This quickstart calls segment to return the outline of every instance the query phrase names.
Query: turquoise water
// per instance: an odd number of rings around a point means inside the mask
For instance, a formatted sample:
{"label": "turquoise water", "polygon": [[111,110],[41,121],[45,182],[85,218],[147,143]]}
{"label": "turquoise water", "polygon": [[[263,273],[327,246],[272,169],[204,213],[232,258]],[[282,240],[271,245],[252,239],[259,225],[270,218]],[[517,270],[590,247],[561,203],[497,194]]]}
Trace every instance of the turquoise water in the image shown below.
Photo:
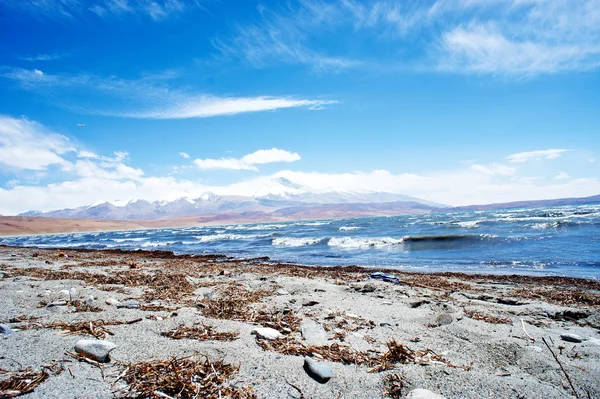
{"label": "turquoise water", "polygon": [[455,271],[485,273],[509,273],[600,278],[600,205],[450,213],[434,213],[426,215],[407,215],[391,217],[372,217],[347,219],[159,229],[151,230],[83,233],[0,238],[0,243],[9,245],[72,248],[92,248],[153,249],[170,250],[176,253],[215,253],[242,258],[249,257],[269,256],[273,261],[325,266],[354,265],[397,268],[405,270],[436,271]]}

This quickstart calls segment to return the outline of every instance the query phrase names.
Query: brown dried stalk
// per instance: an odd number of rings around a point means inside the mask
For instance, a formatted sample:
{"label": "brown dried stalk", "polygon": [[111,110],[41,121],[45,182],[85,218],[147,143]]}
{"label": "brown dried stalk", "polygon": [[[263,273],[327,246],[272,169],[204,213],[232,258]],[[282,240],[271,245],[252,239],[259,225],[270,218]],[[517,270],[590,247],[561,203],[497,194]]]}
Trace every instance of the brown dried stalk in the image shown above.
{"label": "brown dried stalk", "polygon": [[180,358],[176,357],[169,360],[154,360],[128,364],[128,368],[122,378],[129,386],[126,391],[116,392],[116,396],[122,398],[138,397],[143,398],[197,398],[216,399],[221,398],[244,399],[257,399],[256,395],[251,387],[234,387],[227,384],[238,372],[239,368],[220,361],[211,361],[207,358],[200,360],[195,356]]}
{"label": "brown dried stalk", "polygon": [[402,375],[398,373],[393,373],[387,374],[383,377],[384,388],[386,392],[386,396],[394,399],[398,399],[402,398],[403,390],[407,387],[408,383]]}
{"label": "brown dried stalk", "polygon": [[216,332],[214,326],[208,325],[196,325],[198,326],[184,327],[161,333],[164,336],[175,339],[191,339],[202,340],[225,341],[231,341],[237,339],[240,333],[236,332]]}
{"label": "brown dried stalk", "polygon": [[464,314],[471,319],[478,320],[493,324],[512,324],[512,320],[510,318],[504,317],[489,315],[475,311],[476,310],[465,309]]}
{"label": "brown dried stalk", "polygon": [[53,364],[42,366],[42,371],[36,372],[29,368],[15,371],[0,370],[0,375],[7,378],[0,381],[0,399],[16,397],[33,391],[38,386],[52,375],[58,375],[64,371],[62,364],[58,363],[53,363]]}

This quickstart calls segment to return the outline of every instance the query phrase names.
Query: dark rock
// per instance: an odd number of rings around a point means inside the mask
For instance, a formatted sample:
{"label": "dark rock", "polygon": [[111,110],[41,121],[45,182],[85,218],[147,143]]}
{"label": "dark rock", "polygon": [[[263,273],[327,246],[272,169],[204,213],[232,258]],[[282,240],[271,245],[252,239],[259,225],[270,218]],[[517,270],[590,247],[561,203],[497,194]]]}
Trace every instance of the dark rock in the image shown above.
{"label": "dark rock", "polygon": [[580,336],[575,334],[568,333],[566,334],[561,334],[561,339],[568,342],[579,343],[583,342],[584,340],[584,338]]}
{"label": "dark rock", "polygon": [[380,327],[392,327],[392,324],[388,323],[380,323]]}
{"label": "dark rock", "polygon": [[525,304],[525,303],[516,298],[510,298],[506,297],[508,298],[497,298],[496,301],[497,303],[506,305],[515,306],[520,306]]}
{"label": "dark rock", "polygon": [[132,309],[139,308],[139,302],[135,300],[128,300],[121,302],[118,304],[117,305],[118,308],[125,308]]}
{"label": "dark rock", "polygon": [[0,324],[0,334],[2,334],[9,335],[14,333],[14,332],[11,328],[4,324]]}
{"label": "dark rock", "polygon": [[417,308],[423,305],[423,304],[427,304],[431,302],[427,300],[420,300],[418,301],[412,302],[409,304],[411,308]]}
{"label": "dark rock", "polygon": [[330,380],[332,376],[332,371],[330,367],[324,364],[321,364],[312,359],[308,357],[305,357],[304,364],[304,369],[309,376],[319,383],[324,384]]}
{"label": "dark rock", "polygon": [[309,307],[314,306],[320,303],[317,301],[312,300],[308,302],[303,304],[302,306]]}

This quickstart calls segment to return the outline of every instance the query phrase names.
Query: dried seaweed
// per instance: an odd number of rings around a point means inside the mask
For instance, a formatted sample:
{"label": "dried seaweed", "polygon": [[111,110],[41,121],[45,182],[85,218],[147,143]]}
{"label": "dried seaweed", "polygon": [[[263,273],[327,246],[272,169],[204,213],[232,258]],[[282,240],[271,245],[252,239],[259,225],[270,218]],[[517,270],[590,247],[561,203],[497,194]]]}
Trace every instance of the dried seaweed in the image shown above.
{"label": "dried seaweed", "polygon": [[99,339],[104,339],[109,335],[113,335],[115,334],[106,327],[111,326],[136,323],[142,320],[141,318],[128,321],[122,321],[114,319],[112,320],[101,320],[101,319],[90,321],[84,321],[68,323],[60,320],[49,323],[40,324],[36,323],[18,327],[24,329],[39,329],[46,328],[62,330],[70,334],[88,335],[93,336]]}
{"label": "dried seaweed", "polygon": [[365,365],[370,367],[369,372],[379,372],[392,369],[397,364],[406,364],[410,363],[421,364],[441,364],[456,368],[461,368],[465,370],[470,370],[471,366],[456,366],[430,349],[420,350],[413,350],[399,343],[392,339],[387,344],[388,350],[384,353],[371,350],[367,351],[355,351],[346,346],[334,342],[330,345],[316,346],[307,346],[295,339],[289,337],[285,337],[273,341],[261,340],[257,340],[257,344],[264,349],[288,355],[303,356],[312,356],[344,364],[348,364]]}
{"label": "dried seaweed", "polygon": [[600,306],[600,295],[598,294],[576,289],[553,287],[541,287],[530,286],[514,290],[510,295],[522,298],[534,300],[541,300],[550,303],[569,306],[575,306],[579,305],[590,306]]}
{"label": "dried seaweed", "polygon": [[58,363],[51,363],[53,364],[42,366],[41,370],[36,372],[30,368],[15,371],[11,371],[0,369],[0,375],[4,378],[0,383],[0,399],[14,397],[31,392],[38,386],[46,380],[52,375],[58,375],[64,371],[62,364]]}
{"label": "dried seaweed", "polygon": [[40,317],[38,316],[31,316],[23,314],[13,317],[12,316],[9,320],[10,323],[19,323],[23,322],[34,321],[40,319]]}
{"label": "dried seaweed", "polygon": [[464,314],[471,319],[483,321],[492,324],[512,324],[512,320],[507,317],[502,317],[481,313],[474,310],[464,309]]}
{"label": "dried seaweed", "polygon": [[239,368],[220,361],[211,361],[207,358],[201,360],[196,356],[176,357],[169,360],[154,360],[128,364],[125,372],[121,378],[128,384],[128,388],[115,393],[118,398],[199,398],[214,399],[221,398],[244,399],[256,399],[256,395],[251,387],[237,387],[227,384],[238,373]]}
{"label": "dried seaweed", "polygon": [[73,300],[68,303],[76,309],[70,313],[83,312],[102,312],[104,309],[100,307],[92,305],[89,304],[84,301],[80,300]]}
{"label": "dried seaweed", "polygon": [[405,378],[401,374],[397,373],[391,373],[384,375],[383,380],[384,388],[387,396],[394,399],[398,399],[402,398],[404,388],[405,388],[409,385]]}
{"label": "dried seaweed", "polygon": [[231,341],[237,339],[240,333],[236,332],[219,332],[215,330],[214,326],[202,324],[190,327],[182,327],[169,331],[160,333],[164,336],[175,339],[192,339],[201,340],[224,341]]}

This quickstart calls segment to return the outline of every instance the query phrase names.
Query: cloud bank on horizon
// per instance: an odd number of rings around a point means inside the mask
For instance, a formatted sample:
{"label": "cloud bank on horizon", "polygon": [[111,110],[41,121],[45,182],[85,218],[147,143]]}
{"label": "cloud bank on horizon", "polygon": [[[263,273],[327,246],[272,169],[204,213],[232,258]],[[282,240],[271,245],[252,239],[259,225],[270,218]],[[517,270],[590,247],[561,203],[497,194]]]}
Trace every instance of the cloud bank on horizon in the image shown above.
{"label": "cloud bank on horizon", "polygon": [[416,2],[397,0],[342,0],[246,1],[235,5],[195,0],[5,0],[0,37],[0,214],[81,206],[90,203],[136,197],[151,200],[196,196],[206,192],[251,196],[275,178],[283,177],[313,190],[380,191],[404,194],[453,205],[595,195],[600,193],[600,174],[595,166],[600,144],[600,0],[428,0]]}
{"label": "cloud bank on horizon", "polygon": [[[559,173],[551,183],[541,184],[520,175],[518,167],[495,163],[484,165],[474,163],[463,168],[422,174],[402,173],[398,175],[382,169],[364,172],[330,173],[281,170],[269,175],[261,175],[223,185],[211,185],[171,176],[149,176],[141,169],[128,165],[129,152],[117,151],[108,156],[99,155],[75,145],[65,136],[51,131],[35,121],[0,116],[0,167],[13,170],[15,174],[25,177],[24,181],[11,180],[8,188],[0,188],[0,213],[10,215],[32,210],[51,210],[81,206],[105,200],[125,200],[134,196],[151,201],[187,197],[196,198],[206,192],[227,195],[253,196],[264,186],[274,179],[282,177],[316,192],[331,190],[357,192],[387,192],[409,195],[434,201],[459,205],[487,202],[501,202],[525,198],[534,199],[546,199],[570,196],[587,196],[600,192],[600,178],[571,178],[564,172]],[[300,161],[299,153],[273,148],[257,150],[240,158],[196,159],[189,161],[188,167],[203,169],[258,170],[255,165]],[[513,154],[506,157],[509,161],[516,158],[520,162],[538,162],[558,159],[565,150],[558,149]],[[31,183],[41,176],[50,173],[62,175],[60,182],[44,185]],[[23,154],[35,154],[29,158]]]}

